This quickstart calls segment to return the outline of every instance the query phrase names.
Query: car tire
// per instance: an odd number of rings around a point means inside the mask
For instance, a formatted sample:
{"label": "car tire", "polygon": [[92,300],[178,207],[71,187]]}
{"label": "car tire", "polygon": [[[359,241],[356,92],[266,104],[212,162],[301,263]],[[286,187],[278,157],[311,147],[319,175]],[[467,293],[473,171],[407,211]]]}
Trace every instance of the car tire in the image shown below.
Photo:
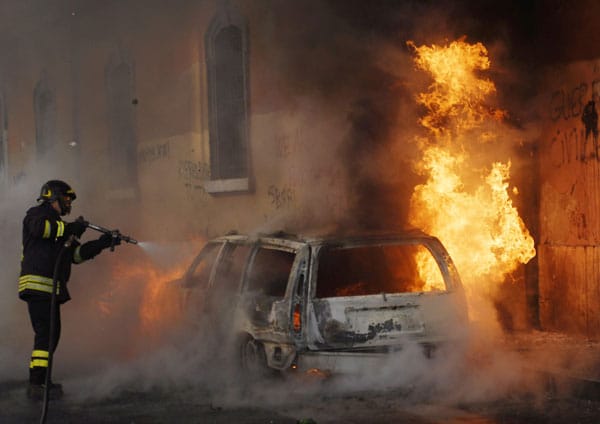
{"label": "car tire", "polygon": [[267,360],[264,348],[260,342],[249,336],[241,340],[240,347],[240,361],[241,369],[250,384],[251,383],[266,379],[272,376],[274,370],[270,369],[267,364]]}

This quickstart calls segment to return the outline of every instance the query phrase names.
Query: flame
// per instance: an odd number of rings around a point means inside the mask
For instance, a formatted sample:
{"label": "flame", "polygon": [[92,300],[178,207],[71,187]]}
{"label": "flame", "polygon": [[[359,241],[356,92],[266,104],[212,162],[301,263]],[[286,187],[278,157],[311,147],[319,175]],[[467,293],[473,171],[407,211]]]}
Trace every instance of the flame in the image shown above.
{"label": "flame", "polygon": [[431,253],[423,248],[416,253],[415,260],[417,264],[417,271],[421,281],[425,281],[421,290],[426,291],[445,290],[445,284],[438,265]]}
{"label": "flame", "polygon": [[339,288],[335,290],[335,296],[350,296],[363,295],[366,293],[366,289],[368,285],[365,281],[359,281],[353,284],[343,287]]}
{"label": "flame", "polygon": [[179,292],[179,288],[173,281],[183,275],[184,269],[170,269],[172,270],[159,272],[155,270],[150,270],[145,289],[139,309],[141,328],[142,333],[153,333],[158,330],[164,330],[170,328],[182,318],[182,309],[181,298]]}
{"label": "flame", "polygon": [[[158,342],[162,335],[173,329],[181,319],[183,314],[181,293],[175,281],[183,275],[185,270],[185,264],[175,264],[167,269],[160,268],[151,261],[138,258],[137,260],[115,265],[111,271],[113,275],[112,279],[115,285],[112,290],[122,296],[129,292],[128,306],[131,312],[137,315],[137,326],[136,337],[139,337],[138,344],[147,347],[148,343]],[[104,314],[111,315],[110,305],[101,305]],[[131,296],[134,292],[138,296]]]}
{"label": "flame", "polygon": [[417,52],[415,62],[418,67],[430,73],[434,80],[428,93],[420,93],[417,97],[417,101],[422,104],[431,112],[420,119],[420,124],[434,133],[438,137],[448,130],[453,129],[458,132],[473,128],[486,119],[490,117],[494,119],[502,119],[505,115],[504,111],[488,108],[484,101],[488,95],[495,92],[495,86],[493,82],[478,76],[477,71],[487,70],[490,66],[490,62],[487,56],[487,49],[480,43],[471,45],[460,39],[445,47],[435,46],[424,46],[417,48],[411,40],[407,44]]}
{"label": "flame", "polygon": [[[429,136],[416,139],[422,155],[416,166],[416,171],[426,179],[425,183],[415,187],[411,201],[410,223],[437,236],[446,246],[455,261],[463,280],[468,295],[474,291],[493,293],[493,288],[520,265],[527,263],[535,254],[534,242],[509,195],[509,186],[511,162],[492,161],[481,166],[481,144],[499,140],[503,135],[489,131],[507,115],[504,111],[492,108],[485,102],[497,89],[492,81],[480,75],[491,67],[486,48],[481,43],[469,44],[462,39],[445,46],[417,46],[412,42],[408,43],[416,53],[415,62],[418,68],[430,74],[433,79],[428,92],[417,95],[417,102],[425,107],[427,113],[419,122],[428,132]],[[513,196],[518,194],[518,188],[512,187]],[[427,269],[428,264],[421,264],[422,269]],[[477,154],[477,166],[473,158]]]}

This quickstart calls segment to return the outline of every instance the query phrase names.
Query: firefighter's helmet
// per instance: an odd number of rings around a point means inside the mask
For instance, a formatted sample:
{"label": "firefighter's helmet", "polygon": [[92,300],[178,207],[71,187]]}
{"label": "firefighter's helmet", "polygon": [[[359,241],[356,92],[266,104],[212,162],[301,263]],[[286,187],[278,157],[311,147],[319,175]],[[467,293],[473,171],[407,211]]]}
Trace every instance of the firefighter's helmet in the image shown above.
{"label": "firefighter's helmet", "polygon": [[68,184],[60,180],[50,180],[43,185],[41,189],[40,195],[37,200],[39,201],[52,203],[57,200],[63,216],[69,214],[71,210],[70,204],[65,203],[65,198],[70,198],[71,202],[76,199],[76,193]]}

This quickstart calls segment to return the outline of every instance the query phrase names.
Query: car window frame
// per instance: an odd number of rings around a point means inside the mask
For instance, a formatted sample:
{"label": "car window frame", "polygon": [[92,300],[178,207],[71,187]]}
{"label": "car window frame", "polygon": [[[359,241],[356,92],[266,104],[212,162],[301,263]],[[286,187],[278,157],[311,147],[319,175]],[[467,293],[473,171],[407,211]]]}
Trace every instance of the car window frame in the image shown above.
{"label": "car window frame", "polygon": [[[254,246],[246,265],[243,281],[241,289],[242,297],[248,300],[254,296],[256,296],[256,292],[249,290],[249,275],[257,254],[259,250],[263,248],[288,252],[294,255],[294,260],[290,269],[284,293],[282,297],[272,296],[271,313],[275,308],[284,309],[285,311],[285,328],[271,328],[271,326],[265,327],[261,331],[280,333],[282,329],[286,334],[291,335],[293,331],[293,302],[294,294],[298,281],[298,268],[302,259],[308,255],[304,253],[309,251],[308,247],[305,243],[285,241],[285,244],[280,244],[270,241],[258,240]],[[308,265],[305,268],[305,286],[308,287],[309,270]],[[304,288],[304,303],[302,310],[306,304],[306,298],[307,288]],[[306,262],[310,263],[309,258]],[[303,309],[302,314],[304,315]]]}
{"label": "car window frame", "polygon": [[184,283],[183,285],[185,288],[192,289],[199,286],[190,284],[191,279],[199,263],[211,252],[207,249],[209,245],[221,245],[217,247],[217,254],[211,268],[206,286],[206,288],[211,287],[214,276],[216,269],[216,264],[219,263],[226,241],[224,240],[211,240],[204,245],[198,255],[197,255],[189,266],[184,276]]}
{"label": "car window frame", "polygon": [[[434,291],[440,293],[446,293],[461,287],[461,285],[458,273],[448,253],[442,244],[437,239],[418,237],[410,238],[387,239],[381,240],[373,240],[365,242],[349,243],[323,243],[313,246],[311,258],[310,277],[310,285],[308,293],[308,300],[327,299],[317,297],[318,273],[319,261],[322,249],[339,248],[352,248],[379,245],[397,245],[401,244],[408,245],[420,245],[428,249],[439,267],[446,289]],[[429,293],[427,292],[412,292],[415,293]]]}

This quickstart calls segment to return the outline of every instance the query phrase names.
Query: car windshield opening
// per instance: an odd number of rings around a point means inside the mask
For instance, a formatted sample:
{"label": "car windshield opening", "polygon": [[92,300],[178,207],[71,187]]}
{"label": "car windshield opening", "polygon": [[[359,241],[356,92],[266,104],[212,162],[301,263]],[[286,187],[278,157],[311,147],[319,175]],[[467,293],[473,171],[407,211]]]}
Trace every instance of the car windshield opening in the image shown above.
{"label": "car windshield opening", "polygon": [[443,277],[437,262],[427,247],[420,244],[400,244],[334,248],[323,248],[320,253],[318,264],[318,276],[316,294],[317,298],[348,296],[369,295],[383,293],[399,293],[433,291],[446,289]]}

